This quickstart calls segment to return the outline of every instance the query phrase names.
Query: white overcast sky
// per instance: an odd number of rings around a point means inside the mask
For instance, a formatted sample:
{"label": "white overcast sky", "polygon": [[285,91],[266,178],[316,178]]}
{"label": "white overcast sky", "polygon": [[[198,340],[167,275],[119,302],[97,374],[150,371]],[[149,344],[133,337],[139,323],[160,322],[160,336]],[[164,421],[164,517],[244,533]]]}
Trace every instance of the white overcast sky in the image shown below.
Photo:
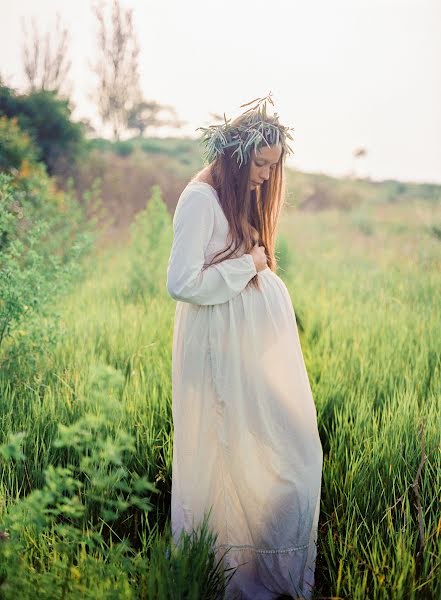
{"label": "white overcast sky", "polygon": [[[141,47],[140,64],[141,82],[145,97],[176,107],[179,118],[188,122],[181,133],[197,137],[196,128],[212,123],[211,112],[233,117],[243,111],[239,105],[272,92],[280,122],[294,128],[294,141],[289,142],[295,153],[286,163],[302,170],[339,176],[348,174],[354,167],[353,149],[365,146],[368,154],[355,166],[357,174],[379,179],[393,178],[408,181],[441,182],[441,0],[161,0],[122,0],[123,7],[134,7],[135,26]],[[96,24],[91,0],[0,0],[0,71],[8,84],[22,91],[25,83],[21,53],[23,39],[20,18],[25,16],[29,31],[30,18],[35,14],[40,31],[54,30],[56,12],[71,32],[70,55],[73,64],[70,75],[73,90],[74,118],[89,117],[97,128],[101,126],[88,95],[96,82],[89,65],[96,54]],[[111,0],[104,0],[110,14]]]}

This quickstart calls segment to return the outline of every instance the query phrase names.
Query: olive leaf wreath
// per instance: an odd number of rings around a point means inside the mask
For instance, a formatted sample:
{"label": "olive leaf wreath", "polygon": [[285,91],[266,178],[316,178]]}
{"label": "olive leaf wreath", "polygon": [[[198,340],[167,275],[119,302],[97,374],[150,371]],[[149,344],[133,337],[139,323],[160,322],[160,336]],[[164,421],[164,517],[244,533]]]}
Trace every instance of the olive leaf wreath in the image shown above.
{"label": "olive leaf wreath", "polygon": [[288,144],[287,139],[294,139],[289,132],[294,128],[286,127],[279,123],[279,118],[277,112],[272,116],[273,122],[268,121],[267,102],[274,104],[271,91],[266,97],[255,99],[240,106],[242,108],[258,102],[242,114],[250,114],[243,124],[236,126],[231,126],[231,119],[227,119],[224,112],[224,123],[207,127],[199,127],[195,130],[202,130],[203,134],[200,141],[202,148],[202,155],[205,162],[210,163],[220,154],[224,154],[224,148],[237,146],[231,156],[237,155],[238,165],[247,164],[253,145],[255,150],[264,142],[269,146],[280,143],[287,154],[292,154],[292,150]]}

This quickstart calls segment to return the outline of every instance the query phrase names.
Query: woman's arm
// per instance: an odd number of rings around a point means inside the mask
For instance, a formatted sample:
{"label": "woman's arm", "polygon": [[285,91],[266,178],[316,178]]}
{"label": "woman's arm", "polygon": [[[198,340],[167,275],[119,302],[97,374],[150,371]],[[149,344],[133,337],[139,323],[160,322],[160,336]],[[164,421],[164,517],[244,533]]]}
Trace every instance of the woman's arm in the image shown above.
{"label": "woman's arm", "polygon": [[202,270],[205,259],[205,251],[212,235],[215,217],[213,199],[200,190],[192,190],[180,196],[173,219],[173,243],[167,269],[167,290],[173,299],[200,305],[212,305],[226,302],[241,292],[257,272],[253,257],[249,253],[237,258],[230,258]]}

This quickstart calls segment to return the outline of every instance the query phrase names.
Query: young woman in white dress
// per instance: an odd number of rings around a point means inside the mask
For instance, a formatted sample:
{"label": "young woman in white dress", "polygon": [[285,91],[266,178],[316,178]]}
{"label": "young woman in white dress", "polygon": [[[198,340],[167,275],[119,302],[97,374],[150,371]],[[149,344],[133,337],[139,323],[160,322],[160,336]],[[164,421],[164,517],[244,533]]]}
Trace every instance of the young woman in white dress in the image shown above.
{"label": "young woman in white dress", "polygon": [[236,118],[233,122],[206,131],[209,164],[188,183],[179,198],[173,219],[174,236],[167,271],[167,290],[176,302],[172,362],[172,403],[174,432],[171,513],[172,536],[177,544],[182,531],[192,532],[208,514],[210,527],[217,535],[216,551],[226,567],[238,567],[228,584],[226,599],[271,600],[285,594],[293,598],[311,598],[314,584],[323,453],[317,426],[316,411],[302,353],[292,302],[285,284],[276,273],[275,234],[284,195],[284,161],[287,151],[288,129],[279,124],[277,115],[270,117],[259,105]]}

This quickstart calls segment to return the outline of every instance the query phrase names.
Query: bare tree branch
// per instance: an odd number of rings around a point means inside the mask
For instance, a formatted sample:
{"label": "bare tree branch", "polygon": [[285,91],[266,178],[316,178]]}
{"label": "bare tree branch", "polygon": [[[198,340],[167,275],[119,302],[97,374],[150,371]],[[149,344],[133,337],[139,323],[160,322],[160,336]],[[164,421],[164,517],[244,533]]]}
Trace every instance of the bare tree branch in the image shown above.
{"label": "bare tree branch", "polygon": [[[57,91],[57,93],[69,96],[72,90],[71,85],[67,83],[67,76],[72,63],[67,57],[69,38],[69,33],[67,28],[62,29],[60,16],[57,12],[55,31],[47,31],[44,39],[38,30],[34,15],[31,20],[32,26],[32,35],[28,33],[24,19],[21,17],[22,28],[25,40],[22,47],[23,65],[25,74],[29,84],[29,91],[50,90]],[[51,41],[57,43],[55,50],[51,50]]]}
{"label": "bare tree branch", "polygon": [[106,23],[103,2],[93,5],[92,9],[97,19],[98,25],[98,45],[99,57],[97,61],[92,67],[98,78],[97,90],[93,97],[97,104],[102,123],[110,123],[116,140],[120,139],[121,133],[127,129],[129,115],[136,103],[141,102],[141,94],[139,82],[138,58],[140,49],[133,26],[133,9],[122,10],[119,0],[113,0],[110,29]]}

